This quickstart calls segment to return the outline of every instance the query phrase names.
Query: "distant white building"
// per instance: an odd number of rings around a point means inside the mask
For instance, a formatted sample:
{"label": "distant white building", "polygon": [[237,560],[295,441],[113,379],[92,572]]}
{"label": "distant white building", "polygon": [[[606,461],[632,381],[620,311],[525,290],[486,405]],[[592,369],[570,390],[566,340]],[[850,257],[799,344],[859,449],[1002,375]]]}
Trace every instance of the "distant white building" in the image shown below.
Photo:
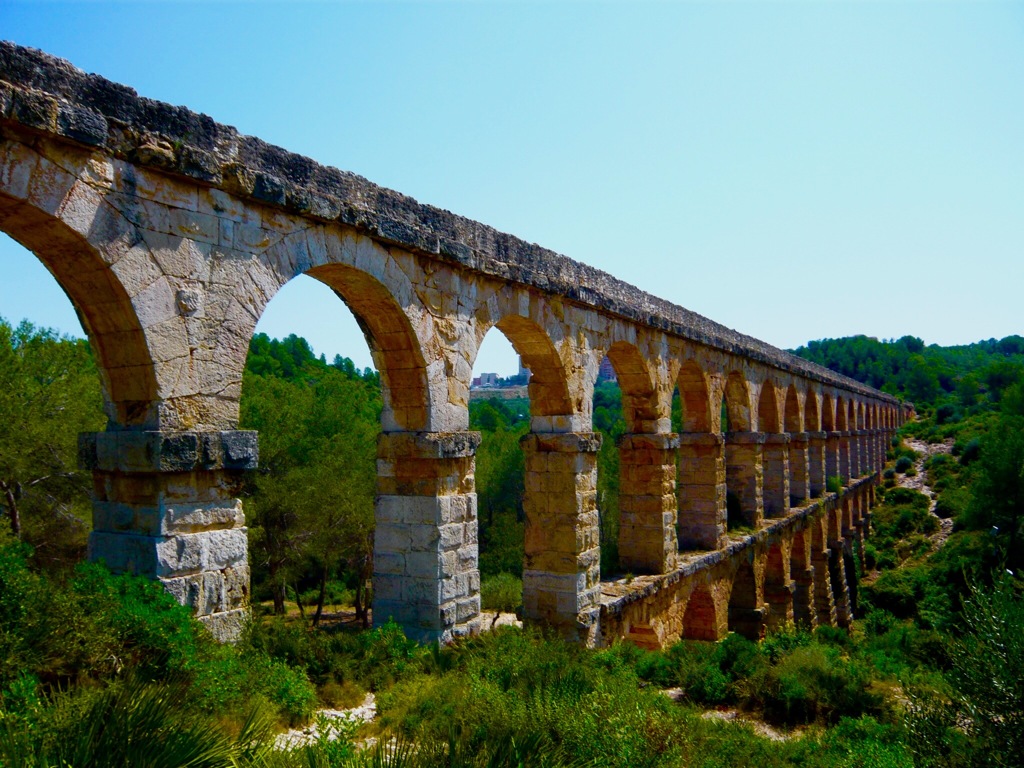
{"label": "distant white building", "polygon": [[490,372],[488,373],[483,373],[478,377],[474,378],[472,382],[473,387],[497,387],[499,378],[497,373]]}
{"label": "distant white building", "polygon": [[606,381],[617,382],[617,377],[614,368],[609,358],[605,356],[600,363],[597,381]]}

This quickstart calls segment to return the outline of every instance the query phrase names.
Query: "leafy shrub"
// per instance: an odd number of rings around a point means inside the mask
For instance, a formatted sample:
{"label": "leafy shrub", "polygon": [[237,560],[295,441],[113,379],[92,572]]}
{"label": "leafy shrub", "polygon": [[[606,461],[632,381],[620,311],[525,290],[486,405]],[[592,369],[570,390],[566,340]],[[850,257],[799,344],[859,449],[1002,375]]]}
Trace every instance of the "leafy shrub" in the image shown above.
{"label": "leafy shrub", "polygon": [[35,713],[27,728],[10,718],[0,720],[0,765],[45,768],[58,765],[91,766],[95,768],[120,768],[124,766],[193,766],[197,768],[219,768],[234,765],[253,765],[269,753],[272,741],[271,721],[255,711],[234,737],[211,721],[207,714],[191,706],[189,689],[178,685],[163,685],[132,678],[103,689],[81,689],[57,694],[51,706]]}
{"label": "leafy shrub", "polygon": [[405,673],[413,671],[413,665],[417,658],[419,648],[415,642],[406,638],[400,626],[390,620],[385,624],[359,636],[362,657],[360,662],[361,670],[371,690],[378,691],[403,677]]}
{"label": "leafy shrub", "polygon": [[952,404],[947,404],[942,405],[937,408],[934,415],[935,423],[939,425],[960,420],[960,415],[956,407]]}
{"label": "leafy shrub", "polygon": [[909,690],[912,705],[907,710],[907,724],[912,748],[923,764],[1017,766],[1024,751],[1024,730],[1020,721],[1024,708],[1024,641],[1020,629],[1024,624],[1024,600],[1020,581],[1006,575],[996,580],[991,590],[973,583],[963,609],[963,619],[949,655],[952,668],[947,676],[952,689],[938,692],[916,689]]}
{"label": "leafy shrub", "polygon": [[[88,682],[105,684],[130,676],[140,681],[170,681],[187,691],[197,711],[241,722],[255,705],[293,722],[307,718],[315,702],[315,692],[301,671],[292,670],[241,642],[238,646],[219,644],[159,583],[139,577],[114,575],[98,564],[81,564],[68,582],[52,582],[29,569],[27,548],[18,544],[0,545],[0,690],[9,689],[16,678],[25,674],[39,682],[40,698]],[[12,689],[14,693],[25,689],[23,681]]]}
{"label": "leafy shrub", "polygon": [[715,654],[718,665],[724,674],[733,681],[751,677],[757,669],[765,663],[757,644],[736,633],[731,633],[717,645]]}
{"label": "leafy shrub", "polygon": [[[627,650],[610,649],[596,654],[555,639],[546,639],[533,632],[499,627],[493,632],[438,652],[448,672],[442,676],[421,675],[403,680],[377,697],[382,724],[420,743],[464,741],[456,747],[461,755],[475,751],[488,755],[492,746],[513,738],[518,744],[536,740],[538,761],[511,764],[541,765],[540,756],[557,752],[555,744],[575,763],[608,766],[649,766],[665,764],[663,753],[669,746],[671,701],[654,690],[640,690],[630,662],[645,657]],[[476,761],[467,765],[487,765]]]}
{"label": "leafy shrub", "polygon": [[829,476],[826,481],[826,490],[830,493],[838,493],[842,491],[843,487],[842,479],[838,476]]}
{"label": "leafy shrub", "polygon": [[868,714],[859,718],[842,717],[835,726],[827,730],[816,747],[822,761],[821,765],[856,767],[867,766],[874,768],[912,768],[913,761],[905,745],[905,732],[901,726],[880,722]]}
{"label": "leafy shrub", "polygon": [[[695,703],[712,706],[734,699],[734,692],[730,685],[731,681],[720,666],[718,648],[713,644],[694,641],[682,641],[672,646],[664,655],[671,663],[673,675],[669,684],[680,687],[685,697]],[[664,677],[660,683],[664,686],[666,681]]]}
{"label": "leafy shrub", "polygon": [[835,721],[841,716],[858,716],[878,708],[880,701],[868,688],[869,674],[864,666],[843,656],[838,648],[814,644],[795,649],[783,656],[777,664],[762,669],[751,680],[752,697],[761,705],[767,717],[788,722]]}
{"label": "leafy shrub", "polygon": [[846,648],[851,645],[852,640],[849,632],[844,628],[825,625],[820,625],[813,631],[813,637],[817,642],[842,648]]}
{"label": "leafy shrub", "polygon": [[960,488],[952,488],[944,490],[939,493],[934,512],[938,517],[946,519],[959,517],[966,510],[970,500],[970,493],[966,489]]}
{"label": "leafy shrub", "polygon": [[923,598],[929,577],[928,569],[924,567],[905,567],[900,569],[884,571],[874,583],[862,585],[861,596],[873,606],[889,612],[900,619],[916,617],[918,602]]}
{"label": "leafy shrub", "polygon": [[968,466],[979,458],[981,451],[981,443],[976,437],[964,445],[959,453],[959,461],[962,466]]}
{"label": "leafy shrub", "polygon": [[895,469],[891,467],[887,467],[883,472],[883,479],[888,480],[894,480],[896,475]]}
{"label": "leafy shrub", "polygon": [[878,559],[878,552],[873,542],[866,541],[864,545],[864,549],[865,565],[868,570],[873,570],[877,567]]}
{"label": "leafy shrub", "polygon": [[516,612],[522,604],[523,581],[511,573],[502,573],[495,576],[484,578],[481,583],[481,600],[483,609],[507,613]]}
{"label": "leafy shrub", "polygon": [[913,460],[906,456],[900,456],[896,461],[894,467],[894,471],[899,474],[905,473],[913,467]]}

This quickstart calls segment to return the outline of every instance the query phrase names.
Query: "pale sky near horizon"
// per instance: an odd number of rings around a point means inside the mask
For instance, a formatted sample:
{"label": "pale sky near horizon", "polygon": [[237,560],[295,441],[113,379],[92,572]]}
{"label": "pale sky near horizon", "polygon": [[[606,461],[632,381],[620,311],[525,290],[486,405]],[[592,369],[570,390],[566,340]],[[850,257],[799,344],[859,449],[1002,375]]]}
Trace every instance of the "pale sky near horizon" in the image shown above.
{"label": "pale sky near horizon", "polygon": [[[1024,332],[1024,4],[1017,2],[386,2],[3,2],[0,6],[0,38],[36,47],[154,98],[207,113],[219,122],[565,254],[737,330],[787,349],[814,339],[859,334],[888,338],[911,334],[945,346]],[[271,303],[258,329],[278,337],[297,332],[330,358],[337,352],[369,366],[369,351],[350,315],[331,292],[305,277],[286,287]],[[67,297],[31,254],[0,235],[0,316],[82,334]],[[515,359],[491,332],[474,370],[514,373]]]}

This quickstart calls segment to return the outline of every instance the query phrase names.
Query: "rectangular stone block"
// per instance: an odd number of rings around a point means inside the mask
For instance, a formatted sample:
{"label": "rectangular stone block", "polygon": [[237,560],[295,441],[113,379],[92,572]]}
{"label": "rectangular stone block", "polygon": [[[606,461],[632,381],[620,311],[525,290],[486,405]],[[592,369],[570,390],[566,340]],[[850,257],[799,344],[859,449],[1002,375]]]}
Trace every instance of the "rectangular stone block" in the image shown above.
{"label": "rectangular stone block", "polygon": [[393,575],[402,575],[406,573],[406,554],[395,552],[374,552],[374,574]]}
{"label": "rectangular stone block", "polygon": [[374,606],[380,601],[388,603],[402,604],[405,599],[403,585],[406,577],[398,575],[388,575],[375,572],[373,581],[374,591]]}
{"label": "rectangular stone block", "polygon": [[241,500],[233,499],[225,502],[215,503],[172,504],[166,507],[160,519],[160,532],[165,534],[178,533],[191,533],[220,528],[241,528],[245,523]]}
{"label": "rectangular stone block", "polygon": [[479,594],[473,596],[464,598],[457,601],[456,606],[456,622],[461,623],[471,620],[479,616],[481,608]]}
{"label": "rectangular stone block", "polygon": [[404,554],[405,566],[404,574],[410,578],[437,579],[442,577],[442,560],[440,555],[437,551],[427,552],[419,552],[411,551]]}
{"label": "rectangular stone block", "polygon": [[247,563],[247,537],[245,528],[188,534],[182,534],[157,540],[156,551],[156,576],[171,576],[199,571],[218,570]]}
{"label": "rectangular stone block", "polygon": [[400,524],[386,524],[378,522],[375,529],[374,540],[374,552],[389,552],[404,553],[412,551],[409,525]]}
{"label": "rectangular stone block", "polygon": [[209,632],[221,642],[232,643],[240,639],[250,618],[249,610],[242,608],[198,617]]}

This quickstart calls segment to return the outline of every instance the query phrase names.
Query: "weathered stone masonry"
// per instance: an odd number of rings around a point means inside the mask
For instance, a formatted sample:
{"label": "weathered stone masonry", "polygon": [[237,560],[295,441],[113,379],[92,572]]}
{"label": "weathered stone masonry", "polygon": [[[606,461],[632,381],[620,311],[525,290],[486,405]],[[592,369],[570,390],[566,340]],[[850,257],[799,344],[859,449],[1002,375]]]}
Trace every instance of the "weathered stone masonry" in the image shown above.
{"label": "weathered stone masonry", "polygon": [[[889,439],[906,415],[893,398],[731,330],[577,262],[247,136],[202,115],[151,100],[38,51],[0,42],[0,229],[37,254],[74,303],[97,357],[108,419],[107,430],[81,439],[81,460],[94,476],[94,524],[89,557],[160,580],[223,638],[234,637],[246,616],[249,580],[244,515],[236,496],[239,477],[257,463],[256,435],[237,430],[242,373],[254,326],[277,289],[304,273],[332,287],[360,320],[381,376],[384,405],[379,445],[374,620],[394,617],[416,638],[445,640],[479,626],[479,582],[474,459],[480,436],[468,430],[469,383],[479,344],[493,326],[505,333],[530,369],[531,431],[527,437],[525,617],[592,643],[621,637],[652,645],[685,636],[715,639],[731,629],[755,636],[784,622],[848,622],[852,606],[846,570],[865,536],[872,491]],[[628,432],[620,441],[622,522],[619,549],[635,580],[601,581],[592,398],[599,362],[608,355],[619,377]],[[683,404],[682,432],[672,430],[671,402],[677,388]],[[730,536],[729,517],[746,529]]]}

